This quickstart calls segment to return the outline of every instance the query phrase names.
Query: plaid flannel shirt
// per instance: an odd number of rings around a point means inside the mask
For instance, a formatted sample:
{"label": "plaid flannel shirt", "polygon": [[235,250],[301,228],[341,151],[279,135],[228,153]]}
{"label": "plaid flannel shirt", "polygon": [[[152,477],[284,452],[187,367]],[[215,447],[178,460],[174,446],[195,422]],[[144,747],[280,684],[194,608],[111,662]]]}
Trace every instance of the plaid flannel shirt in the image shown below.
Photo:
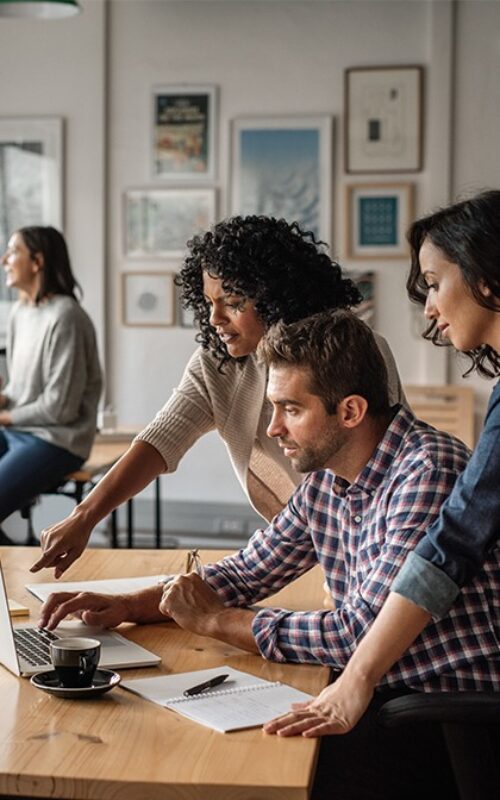
{"label": "plaid flannel shirt", "polygon": [[[416,419],[407,409],[400,407],[366,466],[351,485],[327,469],[309,474],[293,494],[286,508],[263,530],[257,530],[243,550],[205,568],[205,579],[228,606],[248,606],[275,593],[320,562],[331,593],[334,608],[301,612],[272,608],[261,609],[255,616],[252,629],[261,654],[269,660],[320,663],[342,670],[358,643],[379,612],[394,579],[407,556],[437,516],[440,507],[467,461],[468,451],[464,444]],[[431,624],[387,674],[382,683],[394,687],[408,686],[428,690],[500,690],[500,646],[498,625],[500,589],[500,562],[498,549],[492,553],[474,583],[466,587],[446,617]]]}

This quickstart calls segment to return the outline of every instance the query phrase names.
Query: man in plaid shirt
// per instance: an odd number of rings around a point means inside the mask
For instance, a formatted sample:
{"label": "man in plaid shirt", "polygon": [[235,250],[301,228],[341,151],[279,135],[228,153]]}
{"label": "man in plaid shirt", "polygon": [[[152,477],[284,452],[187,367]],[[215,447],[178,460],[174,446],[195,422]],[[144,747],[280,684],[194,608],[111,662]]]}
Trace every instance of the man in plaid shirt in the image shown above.
{"label": "man in plaid shirt", "polygon": [[[394,577],[438,512],[469,457],[467,447],[453,437],[417,420],[406,407],[389,407],[386,368],[370,329],[350,312],[326,312],[288,326],[280,324],[270,330],[260,344],[260,355],[269,367],[268,395],[273,408],[267,434],[277,438],[296,469],[308,474],[286,505],[267,528],[256,532],[242,551],[204,568],[203,579],[195,573],[178,576],[163,593],[156,587],[130,597],[125,608],[113,599],[94,595],[73,598],[56,594],[45,604],[40,623],[52,629],[66,614],[86,608],[85,622],[115,625],[124,620],[143,621],[163,618],[158,608],[184,628],[261,654],[268,660],[319,663],[341,670],[382,606]],[[496,628],[500,590],[500,565],[496,549],[474,582],[464,589],[446,618],[430,623],[415,644],[387,674],[382,683],[390,687],[429,690],[500,690],[500,644]],[[276,608],[252,609],[248,607],[273,594],[320,562],[332,597],[333,609],[299,612]]]}
{"label": "man in plaid shirt", "polygon": [[[260,353],[269,368],[268,396],[272,405],[268,433],[277,439],[296,469],[308,474],[286,505],[267,528],[256,532],[242,551],[204,568],[203,576],[193,573],[179,576],[164,589],[155,587],[133,595],[114,597],[57,593],[43,607],[40,624],[52,628],[68,613],[81,612],[84,622],[112,626],[124,621],[151,622],[167,614],[186,630],[213,637],[274,660],[328,664],[341,670],[379,611],[406,556],[436,517],[469,455],[465,445],[419,421],[404,407],[389,408],[386,368],[370,329],[350,312],[326,312],[301,322],[273,327],[261,342]],[[362,720],[353,731],[341,737],[323,738],[311,800],[422,800],[431,774],[434,794],[447,800],[458,798],[439,725],[425,722],[394,731],[381,729],[375,721],[379,706],[389,698],[415,690],[499,689],[498,598],[500,594],[500,568],[497,549],[488,559],[481,574],[462,593],[447,616],[430,624],[413,646],[389,672]],[[275,592],[320,562],[333,600],[333,608],[298,613],[278,608],[250,609],[251,605]]]}

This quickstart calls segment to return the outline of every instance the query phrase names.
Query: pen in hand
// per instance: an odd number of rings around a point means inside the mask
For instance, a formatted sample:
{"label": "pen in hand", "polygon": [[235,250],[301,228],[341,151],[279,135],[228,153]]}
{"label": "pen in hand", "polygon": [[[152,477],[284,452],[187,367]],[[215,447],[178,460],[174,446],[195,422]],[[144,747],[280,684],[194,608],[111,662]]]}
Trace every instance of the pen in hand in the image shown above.
{"label": "pen in hand", "polygon": [[208,689],[215,687],[224,682],[229,676],[228,674],[221,674],[207,681],[186,690],[182,693],[185,697],[189,697],[203,692]]}
{"label": "pen in hand", "polygon": [[[193,571],[203,580],[204,578],[204,570],[199,553],[198,548],[187,552],[186,556],[185,575]],[[166,591],[173,582],[177,576],[172,574],[165,579],[158,581],[163,587],[163,591]]]}

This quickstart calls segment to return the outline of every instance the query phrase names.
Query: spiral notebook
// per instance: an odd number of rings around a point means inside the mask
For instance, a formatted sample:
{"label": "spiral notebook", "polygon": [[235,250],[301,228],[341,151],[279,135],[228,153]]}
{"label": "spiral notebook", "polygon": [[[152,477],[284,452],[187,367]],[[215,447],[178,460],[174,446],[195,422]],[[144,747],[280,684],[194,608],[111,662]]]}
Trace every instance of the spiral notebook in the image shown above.
{"label": "spiral notebook", "polygon": [[[292,703],[310,700],[312,696],[280,682],[271,682],[226,666],[216,668],[160,677],[122,681],[121,686],[153,702],[177,712],[194,721],[223,733],[248,728],[260,726],[274,718],[289,711]],[[228,679],[220,686],[191,697],[183,697],[183,691],[211,679],[222,673],[228,674]]]}

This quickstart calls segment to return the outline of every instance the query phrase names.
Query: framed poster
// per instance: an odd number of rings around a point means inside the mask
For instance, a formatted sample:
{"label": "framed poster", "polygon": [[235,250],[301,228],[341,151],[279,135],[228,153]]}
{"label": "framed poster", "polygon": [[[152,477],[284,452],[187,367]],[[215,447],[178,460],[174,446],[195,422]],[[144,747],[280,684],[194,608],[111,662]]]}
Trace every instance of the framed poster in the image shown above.
{"label": "framed poster", "polygon": [[180,189],[160,189],[130,190],[125,193],[125,254],[130,257],[177,258],[182,257],[185,251],[187,242],[195,234],[206,230],[214,223],[216,214],[216,202],[215,189]]}
{"label": "framed poster", "polygon": [[422,170],[422,97],[423,69],[419,66],[350,68],[345,73],[345,167],[347,173],[392,172],[409,172]]}
{"label": "framed poster", "polygon": [[215,136],[216,86],[182,85],[176,86],[154,87],[153,92],[152,155],[152,177],[166,180],[203,182],[215,180]]}
{"label": "framed poster", "polygon": [[327,116],[313,117],[312,116],[285,117],[241,118],[233,121],[232,140],[231,213],[245,215],[260,214],[285,219],[289,222],[297,221],[302,227],[313,232],[316,237],[329,243],[331,237],[332,149],[332,119]]}
{"label": "framed poster", "polygon": [[[60,229],[62,225],[62,169],[63,123],[61,118],[47,117],[2,117],[0,121],[0,252],[4,253],[10,235],[18,228],[29,225],[52,225]],[[4,270],[0,270],[0,332],[5,323],[6,310],[5,306],[11,299],[11,292],[5,288]]]}
{"label": "framed poster", "polygon": [[125,326],[146,327],[169,327],[174,325],[175,317],[174,273],[164,272],[127,272],[122,274],[122,321]]}
{"label": "framed poster", "polygon": [[354,184],[347,186],[346,208],[347,212],[346,253],[348,258],[357,259],[403,258],[409,253],[405,236],[412,219],[413,209],[413,185],[409,183],[399,184]]}

